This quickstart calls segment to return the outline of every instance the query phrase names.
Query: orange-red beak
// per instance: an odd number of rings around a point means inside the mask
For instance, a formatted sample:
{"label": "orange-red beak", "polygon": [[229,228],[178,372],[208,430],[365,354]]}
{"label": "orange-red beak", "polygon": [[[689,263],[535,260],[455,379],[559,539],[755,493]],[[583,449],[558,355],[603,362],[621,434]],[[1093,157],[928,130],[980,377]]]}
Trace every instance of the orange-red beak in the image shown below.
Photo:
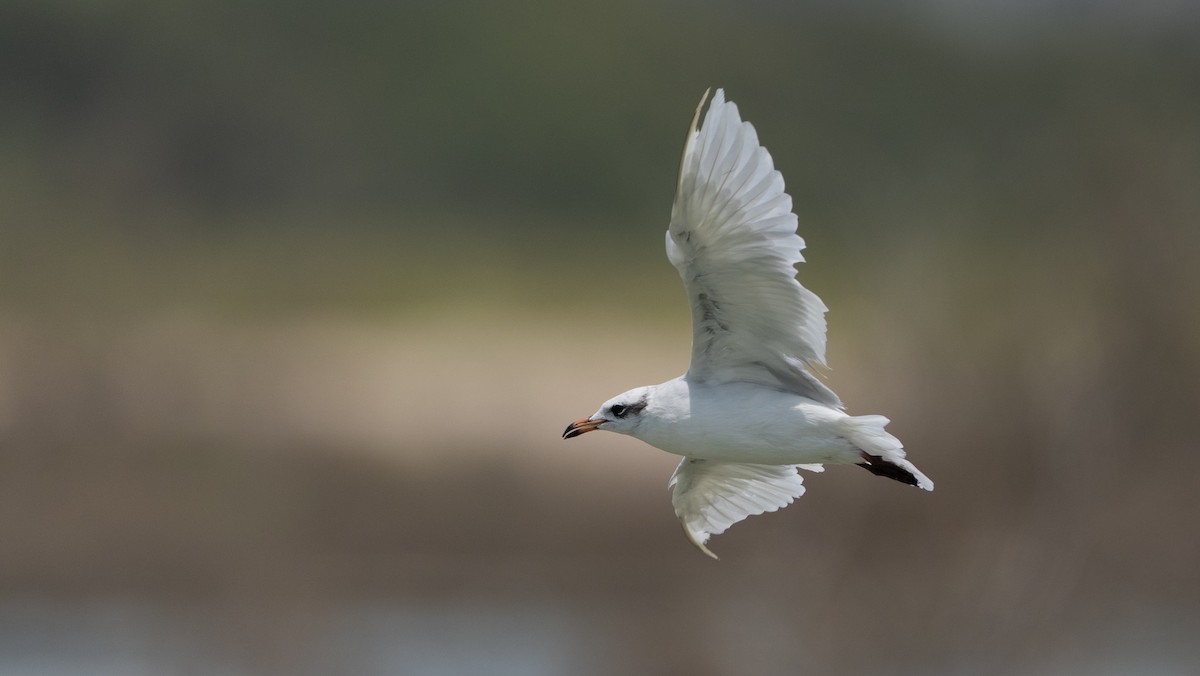
{"label": "orange-red beak", "polygon": [[609,421],[605,419],[596,419],[584,418],[571,423],[566,428],[563,434],[563,439],[569,439],[597,429],[600,425]]}

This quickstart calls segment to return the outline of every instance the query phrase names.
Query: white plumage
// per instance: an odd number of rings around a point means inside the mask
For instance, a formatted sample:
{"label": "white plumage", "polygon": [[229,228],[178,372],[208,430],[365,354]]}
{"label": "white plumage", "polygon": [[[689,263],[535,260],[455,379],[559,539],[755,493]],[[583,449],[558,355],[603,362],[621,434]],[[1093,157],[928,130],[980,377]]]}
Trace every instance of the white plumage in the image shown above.
{"label": "white plumage", "polygon": [[[668,488],[673,488],[672,503],[690,541],[706,554],[715,557],[705,545],[710,535],[721,534],[731,525],[749,516],[775,511],[788,505],[805,491],[802,478],[797,471],[797,465],[771,465],[714,461],[686,457],[677,467],[668,484]],[[823,472],[822,465],[804,465],[809,471]]]}
{"label": "white plumage", "polygon": [[805,492],[798,468],[821,472],[821,463],[860,464],[875,473],[932,491],[934,484],[907,460],[901,443],[884,429],[889,420],[882,416],[848,416],[839,398],[805,367],[825,365],[826,305],[794,278],[804,245],[782,178],[750,123],[741,121],[737,107],[718,89],[700,129],[696,127],[706,99],[702,99],[688,133],[666,243],[667,256],[682,277],[691,306],[693,329],[692,359],[687,374],[659,385],[635,388],[608,401],[593,415],[568,425],[564,439],[597,429],[627,434],[684,458],[669,481],[674,508],[690,540],[709,556],[706,540],[747,517],[783,508]]}
{"label": "white plumage", "polygon": [[803,261],[804,240],[797,234],[797,221],[782,178],[751,124],[741,120],[735,103],[725,101],[723,90],[718,90],[700,131],[695,130],[703,99],[689,131],[666,243],[667,255],[682,277],[691,303],[693,324],[693,345],[690,375],[706,381],[743,381],[805,389],[813,399],[840,406],[837,396],[803,369],[804,364],[825,365],[825,303],[795,280],[795,265]]}

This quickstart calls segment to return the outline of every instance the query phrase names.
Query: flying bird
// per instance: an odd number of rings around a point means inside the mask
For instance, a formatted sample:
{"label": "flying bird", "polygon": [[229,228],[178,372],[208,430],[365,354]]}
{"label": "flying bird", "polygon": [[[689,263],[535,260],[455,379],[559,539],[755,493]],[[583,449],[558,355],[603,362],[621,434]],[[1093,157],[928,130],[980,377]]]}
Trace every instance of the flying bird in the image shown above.
{"label": "flying bird", "polygon": [[931,491],[935,485],[908,460],[900,440],[885,430],[890,419],[880,415],[850,416],[837,395],[812,373],[825,365],[826,305],[794,278],[805,246],[781,175],[751,124],[740,119],[738,108],[718,89],[698,130],[697,125],[709,92],[702,97],[688,132],[666,240],[667,257],[680,274],[690,301],[693,332],[691,361],[686,374],[661,384],[634,388],[605,402],[594,414],[569,424],[562,436],[567,440],[598,429],[628,435],[682,458],[669,481],[673,506],[689,540],[709,557],[717,558],[706,546],[708,539],[747,517],[784,508],[806,491],[798,470],[821,472],[824,464],[856,464],[875,474]]}

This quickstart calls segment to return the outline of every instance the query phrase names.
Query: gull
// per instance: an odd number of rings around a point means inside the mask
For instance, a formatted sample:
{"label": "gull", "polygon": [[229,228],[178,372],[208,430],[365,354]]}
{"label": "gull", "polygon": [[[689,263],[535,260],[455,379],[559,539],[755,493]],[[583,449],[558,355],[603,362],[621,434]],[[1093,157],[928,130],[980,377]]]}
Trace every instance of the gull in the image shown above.
{"label": "gull", "polygon": [[607,401],[592,415],[569,424],[562,436],[567,440],[598,429],[627,435],[682,458],[669,481],[674,509],[689,540],[706,555],[717,558],[706,546],[708,539],[750,516],[783,508],[806,491],[798,469],[821,473],[824,464],[856,464],[875,474],[931,491],[934,484],[907,459],[901,442],[884,428],[891,421],[882,415],[848,416],[839,397],[812,373],[825,363],[827,306],[794,278],[805,246],[781,175],[750,123],[741,120],[737,106],[718,89],[698,130],[697,125],[709,93],[703,95],[688,132],[666,240],[666,256],[680,274],[690,301],[693,333],[690,366],[684,375],[660,384],[634,388]]}

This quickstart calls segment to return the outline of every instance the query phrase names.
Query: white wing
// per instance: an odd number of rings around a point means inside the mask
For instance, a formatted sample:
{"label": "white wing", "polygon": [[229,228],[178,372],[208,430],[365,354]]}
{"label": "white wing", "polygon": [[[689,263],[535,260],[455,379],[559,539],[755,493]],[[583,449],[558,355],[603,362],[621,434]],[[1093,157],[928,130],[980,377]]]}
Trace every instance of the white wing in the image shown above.
{"label": "white wing", "polygon": [[723,462],[690,458],[684,458],[671,477],[668,486],[673,488],[672,503],[690,541],[708,556],[717,558],[705,545],[711,535],[720,534],[732,525],[750,516],[771,512],[788,505],[806,491],[797,467],[816,472],[823,471],[822,465],[770,465]]}
{"label": "white wing", "polygon": [[692,359],[687,377],[700,381],[724,382],[745,381],[780,387],[840,408],[839,398],[805,369],[806,365],[825,365],[825,304],[795,280],[795,265],[803,260],[804,241],[797,234],[797,219],[780,173],[774,169],[770,153],[760,145],[753,125],[740,119],[736,105],[725,101],[723,91],[718,89],[698,133],[695,127],[705,100],[697,109],[684,150],[678,187],[666,240],[667,255],[683,279],[691,304],[693,327]]}

